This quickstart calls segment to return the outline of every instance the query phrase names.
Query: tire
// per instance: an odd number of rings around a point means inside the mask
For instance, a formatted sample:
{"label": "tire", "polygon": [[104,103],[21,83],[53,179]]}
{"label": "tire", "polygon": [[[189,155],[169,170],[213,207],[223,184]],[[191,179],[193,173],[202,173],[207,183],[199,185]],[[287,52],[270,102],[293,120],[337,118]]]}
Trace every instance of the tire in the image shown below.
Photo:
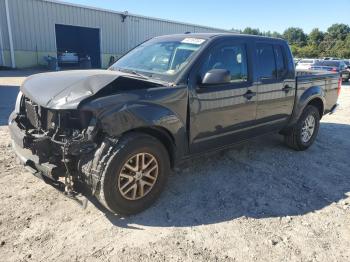
{"label": "tire", "polygon": [[[320,125],[320,115],[318,110],[315,106],[309,105],[304,109],[304,110],[295,126],[288,130],[286,134],[285,135],[285,141],[286,145],[295,150],[299,151],[303,151],[309,148],[313,143],[317,136]],[[303,136],[303,130],[304,124],[306,120],[309,116],[315,120],[314,123],[314,128],[311,136],[307,141]]]}
{"label": "tire", "polygon": [[[120,139],[117,144],[102,173],[99,190],[96,192],[96,196],[100,203],[113,213],[124,215],[129,215],[136,214],[144,210],[153,204],[158,198],[165,186],[170,170],[170,162],[168,152],[162,143],[155,138],[146,134],[136,132],[128,134]],[[143,172],[133,172],[126,166],[134,168],[141,167],[141,165],[137,166],[136,162],[140,163],[142,161],[149,165],[148,169],[154,169],[147,177],[139,174]],[[149,171],[145,169],[145,175]],[[135,195],[140,198],[134,198]],[[152,177],[151,181],[148,177]],[[153,184],[152,188],[149,184]],[[144,195],[140,197],[142,192]],[[128,193],[125,192],[131,189]]]}

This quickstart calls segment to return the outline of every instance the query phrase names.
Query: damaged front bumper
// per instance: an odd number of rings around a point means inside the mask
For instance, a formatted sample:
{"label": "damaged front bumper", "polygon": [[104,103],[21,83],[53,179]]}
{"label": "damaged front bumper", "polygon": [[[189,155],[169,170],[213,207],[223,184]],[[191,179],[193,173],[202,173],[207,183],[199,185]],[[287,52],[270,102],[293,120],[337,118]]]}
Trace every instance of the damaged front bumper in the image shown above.
{"label": "damaged front bumper", "polygon": [[20,128],[15,120],[17,117],[17,113],[13,112],[10,117],[9,122],[9,126],[8,124],[13,149],[18,158],[20,163],[24,165],[29,171],[37,176],[44,176],[53,180],[57,180],[61,174],[65,172],[63,168],[51,163],[47,162],[41,162],[39,155],[34,154],[30,148],[28,144],[30,140],[25,131]]}
{"label": "damaged front bumper", "polygon": [[[85,201],[81,201],[76,197],[82,194],[86,196],[90,195],[94,195],[99,185],[102,173],[108,157],[111,153],[112,144],[117,142],[113,139],[109,138],[102,138],[102,141],[98,142],[97,135],[98,129],[96,125],[89,126],[83,133],[85,134],[81,140],[71,140],[67,143],[62,143],[44,135],[38,136],[34,136],[28,133],[25,129],[21,128],[20,115],[15,110],[10,117],[8,125],[13,149],[21,164],[33,174],[80,203],[84,206]],[[67,184],[67,177],[70,182],[71,184]]]}

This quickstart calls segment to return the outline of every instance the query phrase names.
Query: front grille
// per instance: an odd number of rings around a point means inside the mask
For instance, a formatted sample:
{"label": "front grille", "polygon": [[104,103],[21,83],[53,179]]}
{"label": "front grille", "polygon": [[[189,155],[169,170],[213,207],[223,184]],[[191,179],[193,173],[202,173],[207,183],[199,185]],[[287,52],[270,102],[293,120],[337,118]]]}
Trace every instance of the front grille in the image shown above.
{"label": "front grille", "polygon": [[56,121],[56,115],[54,111],[50,110],[47,109],[38,105],[32,101],[27,98],[25,98],[25,104],[24,102],[26,117],[28,121],[33,128],[38,129],[48,130],[52,128],[53,128],[52,123]]}
{"label": "front grille", "polygon": [[57,127],[59,128],[82,129],[86,128],[89,124],[92,117],[92,114],[89,112],[85,112],[77,110],[54,110],[48,109],[38,105],[34,102],[27,98],[25,98],[24,103],[24,110],[28,124],[30,124],[29,129],[37,129],[45,131],[53,130]]}
{"label": "front grille", "polygon": [[39,128],[40,126],[39,113],[39,106],[33,103],[29,100],[25,100],[25,109],[27,118],[32,126],[36,128]]}

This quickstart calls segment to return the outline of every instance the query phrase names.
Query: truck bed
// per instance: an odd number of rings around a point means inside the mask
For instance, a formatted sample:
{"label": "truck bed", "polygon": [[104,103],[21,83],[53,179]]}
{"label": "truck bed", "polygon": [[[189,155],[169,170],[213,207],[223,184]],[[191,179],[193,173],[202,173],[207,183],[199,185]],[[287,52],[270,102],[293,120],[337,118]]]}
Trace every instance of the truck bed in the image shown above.
{"label": "truck bed", "polygon": [[296,70],[297,97],[300,97],[304,92],[310,88],[321,88],[324,94],[324,98],[325,106],[324,110],[326,113],[330,111],[332,107],[336,104],[338,97],[338,89],[340,77],[340,73],[333,73],[322,71],[300,70]]}

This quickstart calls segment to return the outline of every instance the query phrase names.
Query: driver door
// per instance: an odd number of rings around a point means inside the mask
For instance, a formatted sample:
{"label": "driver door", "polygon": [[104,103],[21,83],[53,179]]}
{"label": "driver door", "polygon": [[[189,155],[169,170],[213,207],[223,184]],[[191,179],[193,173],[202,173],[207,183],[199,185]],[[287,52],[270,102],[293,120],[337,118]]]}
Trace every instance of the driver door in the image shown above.
{"label": "driver door", "polygon": [[[191,89],[190,96],[190,149],[191,153],[195,153],[228,145],[247,138],[253,135],[249,131],[255,124],[257,101],[256,97],[257,87],[252,81],[251,60],[246,43],[237,41],[230,41],[213,46],[202,58],[200,64],[190,78],[190,85]],[[224,69],[229,71],[231,79],[229,82],[206,85],[202,83],[205,75],[212,69]]]}

